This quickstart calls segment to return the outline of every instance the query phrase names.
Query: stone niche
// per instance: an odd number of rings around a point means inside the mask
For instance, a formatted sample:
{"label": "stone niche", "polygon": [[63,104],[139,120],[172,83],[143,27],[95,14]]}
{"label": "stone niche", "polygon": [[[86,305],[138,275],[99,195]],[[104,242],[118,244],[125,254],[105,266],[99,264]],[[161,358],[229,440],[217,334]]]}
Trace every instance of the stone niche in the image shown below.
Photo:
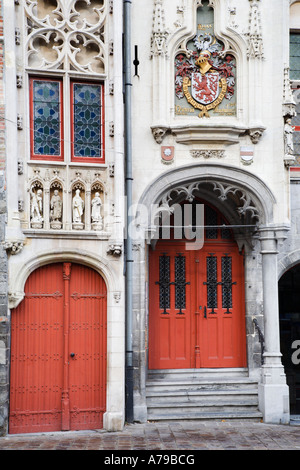
{"label": "stone niche", "polygon": [[103,230],[104,225],[103,222],[103,212],[102,214],[104,201],[103,199],[103,195],[104,193],[102,184],[97,182],[92,185],[91,190],[91,226],[93,230],[97,230],[98,231]]}
{"label": "stone niche", "polygon": [[59,182],[55,182],[51,184],[50,191],[50,210],[49,214],[50,224],[50,228],[55,230],[59,230],[62,228],[63,214],[63,188]]}
{"label": "stone niche", "polygon": [[43,228],[44,224],[44,216],[43,218],[44,210],[44,193],[43,184],[37,180],[32,182],[29,190],[30,194],[30,227],[34,229],[39,229]]}
{"label": "stone niche", "polygon": [[85,189],[82,183],[77,183],[73,185],[72,192],[72,228],[75,230],[83,230],[85,225],[84,223],[85,211]]}

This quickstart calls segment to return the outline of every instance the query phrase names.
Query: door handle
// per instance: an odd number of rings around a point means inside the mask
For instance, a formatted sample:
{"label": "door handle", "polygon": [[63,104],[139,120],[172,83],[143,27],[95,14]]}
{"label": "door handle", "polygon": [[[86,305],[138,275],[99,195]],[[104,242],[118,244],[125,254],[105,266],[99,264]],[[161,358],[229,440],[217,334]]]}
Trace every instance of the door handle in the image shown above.
{"label": "door handle", "polygon": [[207,318],[207,309],[205,305],[204,308],[204,318]]}
{"label": "door handle", "polygon": [[73,358],[75,357],[75,353],[71,352],[73,353],[70,353],[70,357]]}

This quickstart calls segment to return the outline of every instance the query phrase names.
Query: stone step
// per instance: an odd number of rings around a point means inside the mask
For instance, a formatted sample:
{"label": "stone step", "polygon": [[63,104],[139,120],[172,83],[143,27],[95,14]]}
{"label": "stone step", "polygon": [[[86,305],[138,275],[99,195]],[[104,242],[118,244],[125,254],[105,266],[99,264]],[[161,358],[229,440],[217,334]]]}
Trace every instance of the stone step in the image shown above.
{"label": "stone step", "polygon": [[149,371],[146,387],[146,398],[148,413],[148,419],[157,420],[202,419],[250,419],[259,420],[262,416],[258,409],[258,381],[248,377],[248,371],[244,369],[213,369],[206,370],[192,369],[182,370],[170,370]]}
{"label": "stone step", "polygon": [[200,404],[209,402],[213,404],[217,403],[230,404],[234,405],[240,402],[249,405],[258,405],[258,399],[257,390],[227,390],[197,391],[185,390],[169,391],[162,393],[151,390],[147,392],[147,403],[149,406],[154,405],[159,405],[166,402],[175,402],[179,404],[189,403]]}
{"label": "stone step", "polygon": [[259,421],[262,419],[262,413],[258,411],[239,411],[237,410],[226,412],[225,413],[223,409],[222,412],[210,411],[203,412],[183,413],[177,413],[179,414],[172,413],[172,415],[168,414],[164,414],[148,413],[148,421],[171,421],[194,420],[220,420]]}
{"label": "stone step", "polygon": [[244,390],[245,388],[248,390],[257,390],[257,381],[249,379],[231,379],[219,378],[218,380],[212,381],[213,380],[199,379],[195,380],[189,379],[184,380],[186,381],[164,380],[148,380],[146,384],[146,393],[151,392],[155,392],[162,393],[171,391],[182,392],[187,390],[196,392],[197,391],[219,391],[217,390],[231,391]]}
{"label": "stone step", "polygon": [[220,376],[222,374],[223,377],[229,378],[244,377],[248,377],[248,369],[244,368],[223,368],[221,369],[177,369],[149,370],[148,373],[148,380],[159,380],[163,379],[168,378],[168,380],[185,380],[185,378],[194,379],[200,378],[203,379],[209,379],[216,380],[216,376]]}

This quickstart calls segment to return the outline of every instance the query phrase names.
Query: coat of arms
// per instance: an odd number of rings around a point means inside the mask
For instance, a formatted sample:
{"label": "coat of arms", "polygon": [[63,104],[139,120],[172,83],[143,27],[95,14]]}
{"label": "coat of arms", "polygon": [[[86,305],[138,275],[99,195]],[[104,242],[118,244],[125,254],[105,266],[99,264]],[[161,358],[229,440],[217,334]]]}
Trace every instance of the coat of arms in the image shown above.
{"label": "coat of arms", "polygon": [[175,65],[175,92],[178,100],[185,98],[189,104],[195,109],[200,110],[199,117],[209,117],[209,110],[215,109],[224,99],[230,101],[234,95],[235,79],[234,71],[235,67],[235,62],[234,57],[229,54],[224,54],[223,46],[212,34],[202,33],[194,38],[192,42],[192,48],[184,51],[176,56]]}

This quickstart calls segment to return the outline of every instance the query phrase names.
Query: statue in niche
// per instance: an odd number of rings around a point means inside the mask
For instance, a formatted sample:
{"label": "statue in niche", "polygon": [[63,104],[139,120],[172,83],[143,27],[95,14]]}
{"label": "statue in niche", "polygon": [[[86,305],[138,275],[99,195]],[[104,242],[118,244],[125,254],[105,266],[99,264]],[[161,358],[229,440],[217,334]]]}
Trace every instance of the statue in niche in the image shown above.
{"label": "statue in niche", "polygon": [[80,189],[76,189],[75,194],[73,198],[72,204],[73,216],[73,228],[78,229],[83,229],[82,217],[84,209],[84,202],[80,195]]}
{"label": "statue in niche", "polygon": [[294,155],[293,136],[294,129],[292,125],[291,124],[291,120],[289,117],[286,121],[284,128],[285,146],[285,154],[288,155]]}
{"label": "statue in niche", "polygon": [[62,200],[57,189],[55,189],[50,201],[50,219],[51,223],[50,224],[51,228],[56,229],[60,229],[62,225],[61,219],[62,217]]}
{"label": "statue in niche", "polygon": [[103,227],[103,223],[101,214],[101,210],[102,202],[100,197],[99,192],[96,192],[94,197],[91,202],[92,208],[91,219],[92,217],[92,226],[94,230],[101,230]]}
{"label": "statue in niche", "polygon": [[42,189],[38,188],[39,189],[34,190],[34,186],[30,188],[31,204],[30,210],[31,216],[31,227],[34,228],[42,228],[43,226],[43,193]]}

